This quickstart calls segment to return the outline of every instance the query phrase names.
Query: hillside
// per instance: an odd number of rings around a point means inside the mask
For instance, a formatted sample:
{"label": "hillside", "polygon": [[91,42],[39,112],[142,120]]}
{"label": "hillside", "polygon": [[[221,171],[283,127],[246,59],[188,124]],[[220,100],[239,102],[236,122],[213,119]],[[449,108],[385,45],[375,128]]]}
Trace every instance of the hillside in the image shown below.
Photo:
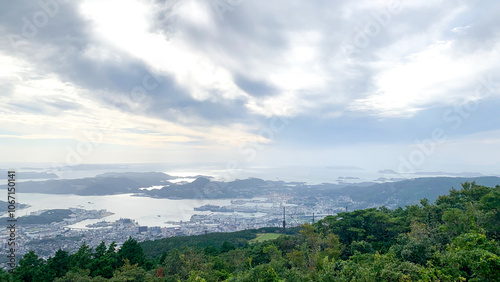
{"label": "hillside", "polygon": [[[16,177],[19,179],[51,179],[60,178],[54,173],[41,172],[21,171],[16,171]],[[0,170],[0,179],[7,179],[7,170],[1,169]]]}

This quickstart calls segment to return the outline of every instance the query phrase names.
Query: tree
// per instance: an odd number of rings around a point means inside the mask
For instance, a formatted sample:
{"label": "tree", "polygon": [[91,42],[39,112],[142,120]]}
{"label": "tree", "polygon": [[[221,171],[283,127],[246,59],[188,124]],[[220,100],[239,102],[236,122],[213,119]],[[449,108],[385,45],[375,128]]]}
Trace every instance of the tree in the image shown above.
{"label": "tree", "polygon": [[480,199],[480,208],[484,213],[482,220],[483,225],[489,238],[496,239],[496,240],[500,239],[500,186],[498,186]]}
{"label": "tree", "polygon": [[232,244],[227,241],[224,241],[221,247],[220,253],[225,253],[235,249],[236,247]]}
{"label": "tree", "polygon": [[113,268],[113,269],[117,269],[119,267],[119,263],[120,263],[118,254],[116,250],[117,245],[115,241],[113,241],[109,246],[107,251],[106,252],[106,257],[111,261]]}
{"label": "tree", "polygon": [[278,250],[277,246],[273,245],[269,245],[271,246],[264,247],[263,250],[264,253],[269,255],[270,260],[273,261],[280,260],[278,259],[282,258],[282,255],[280,250]]}
{"label": "tree", "polygon": [[89,276],[90,272],[89,270],[75,269],[77,270],[71,270],[66,273],[63,277],[59,278],[56,279],[55,282],[74,282],[76,281],[81,282],[100,281],[97,279],[93,279]]}
{"label": "tree", "polygon": [[204,250],[204,254],[208,256],[218,256],[220,253],[219,249],[215,248],[217,247],[211,246],[206,246]]}
{"label": "tree", "polygon": [[125,258],[124,261],[124,265],[120,269],[116,271],[111,281],[135,281],[139,282],[148,281],[154,281],[154,276],[136,264],[131,265],[129,260]]}
{"label": "tree", "polygon": [[162,265],[164,265],[165,273],[169,275],[173,275],[178,274],[180,273],[183,266],[181,260],[181,254],[179,250],[177,249],[173,249],[172,251],[168,252],[165,258],[162,262]]}
{"label": "tree", "polygon": [[338,235],[341,243],[345,245],[349,245],[354,241],[365,241],[371,243],[375,250],[386,251],[394,242],[399,230],[405,230],[400,225],[405,224],[399,222],[392,218],[392,214],[388,212],[384,209],[378,210],[374,208],[363,210],[358,210],[351,212],[344,212],[334,216],[328,216],[318,222],[318,229],[325,234],[332,233]]}
{"label": "tree", "polygon": [[96,276],[101,276],[107,278],[111,278],[116,268],[117,262],[117,255],[114,250],[116,245],[117,244],[113,242],[108,250],[107,250],[104,242],[100,242],[102,243],[96,248],[92,262],[91,269],[91,276],[95,277]]}
{"label": "tree", "polygon": [[7,272],[2,269],[0,269],[0,281],[10,282],[15,281],[12,279],[14,279],[12,275],[11,275]]}
{"label": "tree", "polygon": [[465,211],[461,209],[455,208],[451,208],[443,212],[442,220],[446,223],[441,226],[442,231],[446,233],[449,238],[453,238],[461,234],[468,232],[472,230],[476,230],[476,219],[473,213],[473,207],[469,204]]}

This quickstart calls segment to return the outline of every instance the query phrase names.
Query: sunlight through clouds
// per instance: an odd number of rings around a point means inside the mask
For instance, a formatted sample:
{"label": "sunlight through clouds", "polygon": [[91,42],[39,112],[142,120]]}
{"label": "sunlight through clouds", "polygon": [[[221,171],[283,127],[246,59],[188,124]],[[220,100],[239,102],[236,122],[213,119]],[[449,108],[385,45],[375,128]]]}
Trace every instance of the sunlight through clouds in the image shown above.
{"label": "sunlight through clouds", "polygon": [[[228,71],[215,64],[208,58],[188,45],[182,37],[168,40],[160,33],[155,33],[151,30],[153,14],[152,7],[137,1],[130,0],[131,4],[125,6],[129,8],[114,14],[115,4],[109,3],[103,7],[99,1],[89,1],[82,3],[82,14],[92,22],[94,26],[95,33],[99,35],[96,44],[109,44],[111,48],[127,52],[133,56],[142,60],[153,69],[160,72],[164,72],[175,77],[177,82],[188,89],[192,96],[198,100],[210,100],[243,98],[247,96],[235,86]],[[190,23],[194,22],[206,31],[209,23],[215,19],[209,17],[199,2],[188,1],[181,6],[179,13],[188,12],[183,18]]]}

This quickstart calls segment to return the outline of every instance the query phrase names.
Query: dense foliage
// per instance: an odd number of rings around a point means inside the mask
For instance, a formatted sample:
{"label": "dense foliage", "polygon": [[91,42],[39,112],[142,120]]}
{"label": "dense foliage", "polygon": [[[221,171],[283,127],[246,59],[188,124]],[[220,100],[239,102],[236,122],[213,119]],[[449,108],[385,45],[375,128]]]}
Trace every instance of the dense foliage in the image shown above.
{"label": "dense foliage", "polygon": [[1,281],[143,281],[498,281],[500,276],[500,246],[497,241],[500,235],[500,186],[489,188],[466,182],[460,190],[451,189],[449,195],[439,197],[432,205],[424,198],[419,204],[393,210],[382,207],[342,213],[327,217],[312,225],[304,224],[299,234],[281,236],[277,239],[249,244],[248,240],[255,237],[255,232],[234,233],[234,238],[227,234],[214,234],[203,243],[203,236],[165,239],[140,244],[131,237],[118,251],[114,243],[108,246],[103,243],[93,250],[84,244],[73,255],[61,250],[46,261],[40,258],[33,252],[26,254],[12,274],[0,273]]}
{"label": "dense foliage", "polygon": [[[272,227],[265,227],[265,228],[245,230],[227,233],[208,233],[204,235],[186,236],[173,237],[165,238],[153,241],[149,241],[141,242],[140,244],[149,259],[160,256],[164,253],[176,249],[181,249],[185,247],[206,248],[206,247],[221,248],[224,243],[233,245],[238,248],[245,247],[251,240],[256,238],[259,233],[278,233],[282,232],[282,228]],[[294,227],[286,230],[290,235],[299,233],[300,228]]]}

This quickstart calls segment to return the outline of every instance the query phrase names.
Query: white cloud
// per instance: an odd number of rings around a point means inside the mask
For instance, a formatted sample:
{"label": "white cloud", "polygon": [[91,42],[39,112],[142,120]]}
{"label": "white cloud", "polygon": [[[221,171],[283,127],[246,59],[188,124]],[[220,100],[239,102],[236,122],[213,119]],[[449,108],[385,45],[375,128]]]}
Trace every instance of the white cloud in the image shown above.
{"label": "white cloud", "polygon": [[[86,139],[84,131],[102,131],[106,150],[112,150],[118,161],[139,157],[143,160],[167,158],[173,151],[179,159],[184,155],[196,161],[200,151],[206,159],[224,154],[246,142],[269,143],[272,148],[280,147],[279,139],[269,140],[253,134],[262,127],[264,117],[281,116],[292,117],[287,141],[302,148],[318,143],[326,146],[296,154],[296,148],[286,149],[272,157],[275,162],[285,155],[289,162],[318,161],[320,155],[326,164],[338,156],[362,163],[371,156],[375,159],[393,151],[395,143],[401,148],[409,148],[406,131],[383,137],[391,126],[410,128],[421,119],[433,123],[425,111],[431,107],[456,105],[468,100],[483,77],[498,73],[499,45],[495,5],[491,0],[472,5],[463,1],[370,1],[319,2],[305,5],[295,1],[246,1],[226,13],[221,21],[208,1],[198,0],[163,1],[145,0],[104,1],[87,0],[66,6],[79,11],[73,19],[62,12],[32,38],[24,38],[15,53],[0,46],[0,103],[2,107],[0,138],[12,147],[20,143],[78,142]],[[391,3],[401,4],[400,8],[380,30],[371,34],[369,42],[352,57],[342,48],[352,43],[356,33],[373,23],[390,8]],[[138,73],[144,67],[152,73],[159,73],[167,81],[141,101],[130,99],[129,79],[140,81],[143,74]],[[17,14],[0,25],[5,34],[16,34],[22,27],[18,21],[26,10],[18,3]],[[480,143],[484,145],[481,157],[488,156],[485,148],[493,148],[498,137],[489,131]],[[355,144],[347,150],[341,145],[353,140],[366,142],[364,149]],[[466,145],[455,146],[445,158],[453,159],[452,153],[465,151]],[[336,134],[331,144],[323,138],[327,130]],[[473,130],[488,131],[495,125],[484,123]],[[377,123],[361,124],[374,116],[394,119],[377,119]],[[101,161],[105,159],[96,154],[90,160]],[[111,126],[102,128],[101,121],[109,121]],[[138,150],[127,155],[123,148]],[[141,69],[124,69],[132,64]],[[321,153],[325,150],[333,152],[326,157]],[[421,124],[430,127],[435,124]]]}
{"label": "white cloud", "polygon": [[[50,73],[36,72],[34,67],[26,61],[0,53],[0,62],[9,62],[10,72],[1,72],[2,82],[6,78],[15,78],[14,87],[10,94],[0,98],[3,113],[0,117],[3,129],[18,133],[0,136],[5,138],[36,139],[69,139],[85,141],[89,134],[97,134],[102,136],[102,142],[107,144],[124,145],[140,147],[155,147],[170,146],[171,143],[200,142],[202,146],[215,146],[226,145],[237,146],[241,140],[257,140],[261,142],[267,141],[257,135],[248,133],[249,127],[240,125],[214,126],[207,128],[185,126],[164,120],[145,116],[141,113],[111,108],[107,105],[93,99],[93,95],[89,95],[89,90],[79,88],[71,83],[61,81],[57,75]],[[101,95],[120,96],[113,93],[107,93],[102,91]]]}

